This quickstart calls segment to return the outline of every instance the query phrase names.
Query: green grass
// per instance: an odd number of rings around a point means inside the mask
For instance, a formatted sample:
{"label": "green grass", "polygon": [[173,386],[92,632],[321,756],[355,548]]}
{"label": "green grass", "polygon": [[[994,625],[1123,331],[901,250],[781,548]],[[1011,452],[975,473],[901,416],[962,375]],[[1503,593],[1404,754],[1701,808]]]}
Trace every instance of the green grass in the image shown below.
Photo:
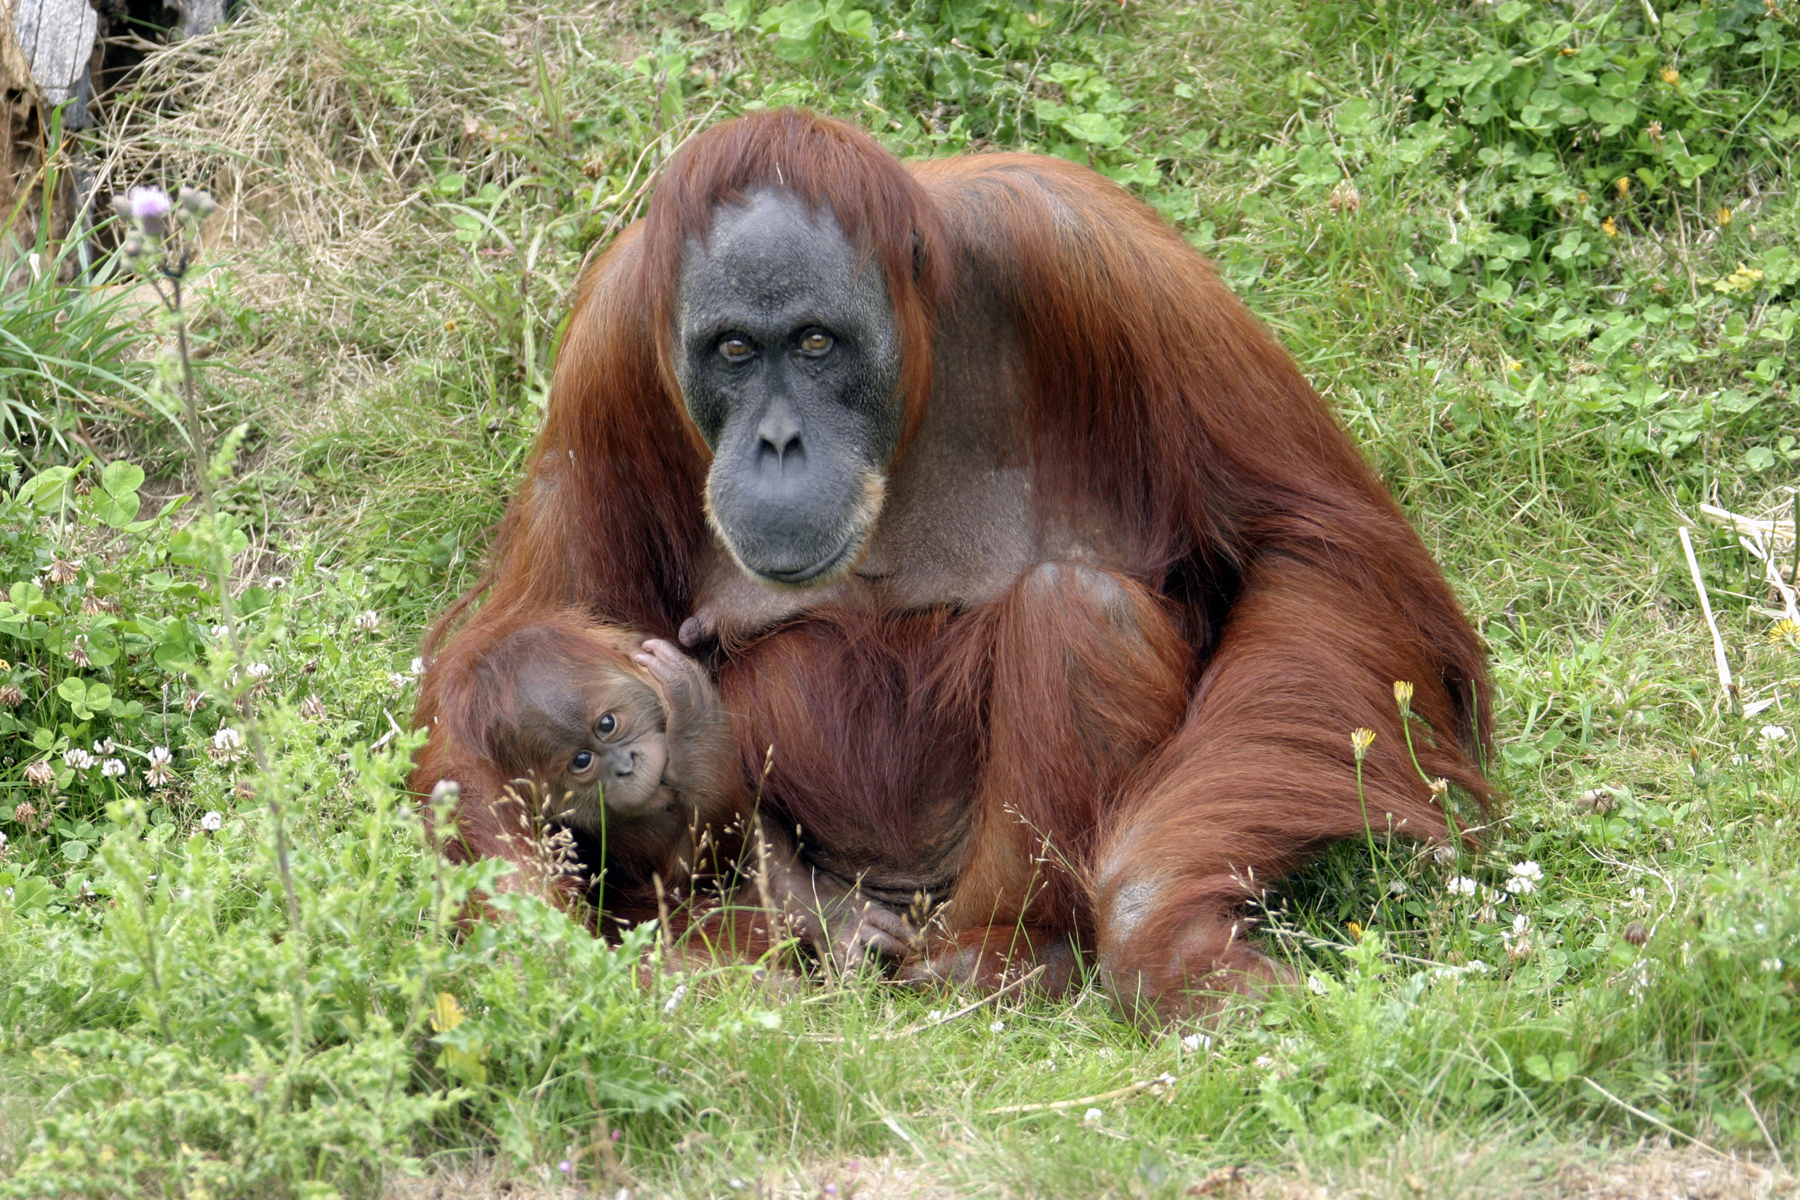
{"label": "green grass", "polygon": [[[0,682],[22,696],[0,710],[0,873],[0,1194],[404,1195],[411,1171],[547,1188],[563,1175],[672,1196],[865,1194],[1182,1195],[1220,1168],[1245,1166],[1257,1194],[1560,1195],[1620,1155],[1640,1189],[1725,1153],[1774,1164],[1800,1126],[1800,784],[1794,724],[1800,650],[1753,555],[1706,523],[1694,537],[1740,693],[1724,696],[1675,530],[1707,504],[1788,521],[1800,429],[1792,335],[1800,313],[1800,26],[1762,3],[1642,5],[1229,4],[871,4],[872,43],[795,8],[778,39],[754,6],[507,7],[289,0],[153,61],[128,112],[100,135],[125,182],[207,182],[221,195],[194,317],[210,431],[242,430],[216,529],[161,504],[185,488],[179,435],[147,417],[92,426],[97,457],[141,461],[147,482],[48,439],[0,462]],[[439,865],[398,792],[417,633],[471,578],[533,436],[567,292],[587,255],[641,209],[650,166],[698,123],[761,102],[805,102],[863,123],[904,156],[1017,146],[1092,160],[1175,219],[1303,363],[1421,528],[1493,649],[1499,742],[1491,771],[1509,801],[1481,856],[1446,865],[1403,844],[1338,847],[1271,897],[1263,936],[1307,984],[1206,1028],[1140,1035],[1092,989],[1060,1005],[1010,996],[938,1026],[966,997],[898,992],[871,980],[789,986],[736,969],[651,981],[532,902],[460,939],[446,917],[482,873]],[[239,650],[223,640],[207,537],[232,549]],[[12,320],[13,292],[0,313],[44,362],[70,326]],[[130,769],[118,780],[64,759],[105,737]],[[178,778],[162,789],[141,782],[151,746],[172,747]],[[223,727],[257,730],[255,759],[208,752]],[[81,398],[9,394],[66,427]],[[58,769],[57,808],[24,775],[41,759]],[[1543,871],[1534,892],[1498,892],[1526,860]],[[1085,1102],[1168,1073],[1177,1082]]]}

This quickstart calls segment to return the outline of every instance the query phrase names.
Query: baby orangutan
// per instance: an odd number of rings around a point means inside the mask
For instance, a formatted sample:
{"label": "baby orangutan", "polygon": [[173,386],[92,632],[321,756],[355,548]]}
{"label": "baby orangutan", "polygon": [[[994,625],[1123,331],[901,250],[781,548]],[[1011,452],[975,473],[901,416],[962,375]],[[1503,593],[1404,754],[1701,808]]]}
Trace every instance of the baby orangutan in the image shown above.
{"label": "baby orangutan", "polygon": [[526,625],[502,636],[476,666],[475,689],[489,699],[481,741],[491,764],[521,797],[534,797],[543,819],[571,830],[581,850],[597,852],[607,896],[655,898],[656,881],[673,897],[698,876],[720,876],[741,860],[752,877],[760,871],[755,899],[776,907],[815,951],[841,965],[872,958],[897,962],[908,955],[916,933],[904,917],[860,895],[854,887],[806,866],[785,832],[761,829],[755,819],[744,772],[717,689],[700,664],[663,641],[571,614]]}

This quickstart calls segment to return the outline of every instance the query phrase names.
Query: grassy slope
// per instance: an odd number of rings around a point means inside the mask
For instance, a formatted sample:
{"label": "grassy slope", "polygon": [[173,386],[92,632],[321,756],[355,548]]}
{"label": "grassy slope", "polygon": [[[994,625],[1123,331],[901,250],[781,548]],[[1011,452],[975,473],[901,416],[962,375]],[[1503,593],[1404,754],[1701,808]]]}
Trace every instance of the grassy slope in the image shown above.
{"label": "grassy slope", "polygon": [[[1676,1129],[1730,1149],[1785,1142],[1800,1117],[1800,1033],[1776,965],[1800,930],[1794,891],[1795,744],[1758,739],[1762,724],[1792,725],[1794,646],[1765,642],[1764,594],[1724,538],[1701,540],[1730,649],[1745,684],[1780,705],[1749,722],[1721,704],[1673,528],[1713,488],[1726,508],[1760,509],[1782,472],[1744,468],[1744,449],[1796,432],[1791,410],[1736,425],[1707,411],[1692,445],[1675,456],[1633,454],[1605,434],[1634,417],[1579,408],[1583,379],[1633,381],[1627,365],[1545,332],[1561,316],[1412,285],[1411,270],[1483,186],[1445,175],[1442,152],[1395,166],[1413,113],[1397,104],[1397,62],[1462,15],[1437,8],[1243,3],[1086,12],[1078,46],[1131,103],[1115,165],[1155,160],[1155,193],[1307,366],[1417,520],[1495,648],[1503,757],[1494,767],[1513,804],[1489,860],[1457,867],[1495,885],[1523,858],[1543,865],[1542,890],[1496,907],[1445,895],[1445,869],[1400,847],[1335,852],[1296,883],[1270,924],[1315,987],[1216,1030],[1211,1047],[1131,1033],[1094,993],[1062,1006],[1006,1001],[943,1029],[886,1036],[956,1002],[852,984],[792,996],[734,977],[708,985],[642,1038],[690,1103],[671,1117],[618,1118],[627,1169],[653,1193],[714,1196],[760,1182],[801,1195],[840,1175],[844,1159],[892,1154],[968,1189],[1024,1194],[1177,1194],[1223,1163],[1300,1170],[1384,1195],[1510,1195],[1546,1163]],[[337,619],[366,601],[388,616],[382,645],[400,661],[413,631],[468,580],[483,530],[505,501],[535,422],[547,340],[587,243],[633,211],[639,149],[721,103],[796,96],[867,120],[871,110],[768,54],[695,25],[691,10],[553,9],[539,30],[476,5],[441,12],[297,4],[221,38],[181,109],[120,143],[127,158],[161,145],[243,191],[215,257],[230,265],[201,326],[240,373],[216,384],[220,427],[247,418],[254,437],[226,503],[285,547],[297,585],[328,580]],[[1692,294],[1795,231],[1790,147],[1749,174],[1724,167],[1681,209],[1647,209],[1618,258],[1534,279],[1532,296],[1586,310],[1641,311],[1669,286]],[[10,1154],[23,1153],[32,1113],[72,1070],[39,1049],[0,1068]],[[527,1099],[503,1146],[522,1163],[602,1162],[592,1144]],[[1692,406],[1744,381],[1748,358],[1668,359],[1658,374]],[[1166,1072],[1175,1090],[1020,1116],[988,1109],[1102,1094]],[[440,1121],[421,1152],[494,1145],[493,1121]],[[1355,205],[1302,154],[1324,145],[1358,185]],[[224,776],[202,773],[192,807],[233,807]],[[628,64],[646,51],[686,57],[661,84]],[[1736,224],[1699,237],[1701,211],[1742,204]],[[916,127],[887,133],[898,150],[927,153],[932,143]],[[1428,965],[1479,961],[1488,972],[1436,978]],[[1632,920],[1654,929],[1642,956],[1621,939]],[[1593,817],[1580,797],[1603,786],[1616,811]],[[324,808],[320,825],[353,826],[353,803]],[[1792,367],[1782,367],[1770,395],[1792,404]],[[380,726],[366,693],[340,707]],[[1528,954],[1511,935],[1514,913],[1528,917]],[[324,626],[317,607],[294,615],[296,630]],[[1656,329],[1628,357],[1655,359]]]}

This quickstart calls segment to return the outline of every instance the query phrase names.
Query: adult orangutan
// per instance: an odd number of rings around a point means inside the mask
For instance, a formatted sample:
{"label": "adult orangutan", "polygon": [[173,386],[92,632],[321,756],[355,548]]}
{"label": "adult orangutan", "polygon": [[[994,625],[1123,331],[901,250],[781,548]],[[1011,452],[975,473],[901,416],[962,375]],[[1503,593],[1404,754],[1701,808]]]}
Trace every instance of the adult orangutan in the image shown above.
{"label": "adult orangutan", "polygon": [[[1446,816],[1409,758],[1392,684],[1410,680],[1419,765],[1486,799],[1476,765],[1490,710],[1482,649],[1430,555],[1296,366],[1173,229],[1102,176],[1059,159],[999,153],[903,165],[852,127],[792,110],[754,114],[707,130],[670,160],[647,212],[590,272],[563,341],[548,414],[528,477],[505,519],[488,577],[433,632],[440,639],[477,593],[487,598],[446,651],[482,646],[524,614],[573,606],[711,655],[747,778],[760,781],[763,809],[798,831],[807,863],[898,909],[923,898],[936,910],[910,974],[994,983],[1036,962],[1053,990],[1089,955],[1122,1005],[1143,1019],[1170,1019],[1275,973],[1246,937],[1245,902],[1330,841],[1385,828],[1428,840],[1447,837]],[[433,730],[416,778],[427,787],[461,761],[433,665],[418,714]],[[464,792],[460,822],[470,852],[495,855],[487,797]],[[1349,733],[1375,729],[1359,802]]]}

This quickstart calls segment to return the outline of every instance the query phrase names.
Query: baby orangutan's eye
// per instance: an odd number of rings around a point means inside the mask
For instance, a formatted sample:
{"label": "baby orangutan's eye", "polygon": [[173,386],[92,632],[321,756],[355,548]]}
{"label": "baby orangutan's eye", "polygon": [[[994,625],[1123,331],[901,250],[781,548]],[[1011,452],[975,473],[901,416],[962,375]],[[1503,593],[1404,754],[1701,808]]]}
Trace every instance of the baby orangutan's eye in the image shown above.
{"label": "baby orangutan's eye", "polygon": [[576,773],[584,772],[592,766],[595,758],[593,753],[585,749],[576,753],[571,761],[571,767]]}
{"label": "baby orangutan's eye", "polygon": [[618,728],[618,723],[614,713],[609,712],[603,715],[596,724],[596,730],[603,737],[611,735]]}

